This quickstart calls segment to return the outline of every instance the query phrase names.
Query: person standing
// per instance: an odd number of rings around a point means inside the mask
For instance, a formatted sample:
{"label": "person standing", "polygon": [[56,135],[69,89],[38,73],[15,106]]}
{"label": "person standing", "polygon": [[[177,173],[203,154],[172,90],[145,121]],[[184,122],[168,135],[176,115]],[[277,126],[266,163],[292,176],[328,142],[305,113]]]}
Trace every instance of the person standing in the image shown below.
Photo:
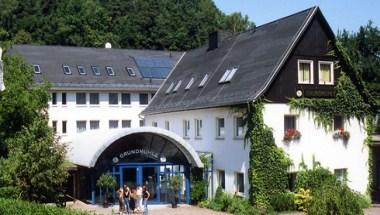
{"label": "person standing", "polygon": [[124,196],[125,210],[127,214],[130,214],[130,209],[129,205],[131,196],[130,197],[131,193],[130,188],[126,185],[125,184],[123,188],[124,192]]}
{"label": "person standing", "polygon": [[119,211],[120,215],[123,215],[125,210],[124,199],[124,191],[123,187],[120,187],[117,191],[118,195],[119,207]]}
{"label": "person standing", "polygon": [[142,187],[139,185],[138,184],[136,191],[136,211],[138,212],[142,212]]}
{"label": "person standing", "polygon": [[143,210],[143,214],[146,215],[148,214],[148,210],[147,203],[148,205],[148,200],[150,197],[150,193],[148,191],[146,186],[144,184],[143,189],[143,193],[142,191],[143,199],[143,204],[144,206]]}

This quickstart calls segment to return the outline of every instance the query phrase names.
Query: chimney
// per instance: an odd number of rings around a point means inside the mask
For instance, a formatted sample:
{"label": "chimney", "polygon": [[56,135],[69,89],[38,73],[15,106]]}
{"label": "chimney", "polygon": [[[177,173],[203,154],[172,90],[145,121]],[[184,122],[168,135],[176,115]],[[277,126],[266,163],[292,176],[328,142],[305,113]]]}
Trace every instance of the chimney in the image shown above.
{"label": "chimney", "polygon": [[3,51],[1,47],[0,48],[0,91],[1,91],[5,90],[5,86],[3,80],[3,68],[2,53]]}
{"label": "chimney", "polygon": [[214,49],[218,48],[218,41],[219,43],[218,35],[218,31],[216,31],[209,34],[209,46],[208,51],[214,50]]}

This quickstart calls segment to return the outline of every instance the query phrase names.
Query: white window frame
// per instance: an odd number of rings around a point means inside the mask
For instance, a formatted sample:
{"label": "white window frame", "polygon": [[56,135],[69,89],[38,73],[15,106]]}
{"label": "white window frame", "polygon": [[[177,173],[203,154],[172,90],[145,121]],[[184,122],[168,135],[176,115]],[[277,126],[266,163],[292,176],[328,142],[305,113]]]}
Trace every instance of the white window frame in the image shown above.
{"label": "white window frame", "polygon": [[219,83],[226,83],[230,82],[233,77],[237,71],[238,69],[238,67],[234,66],[236,67],[233,67],[229,69],[226,70],[224,74],[219,81]]}
{"label": "white window frame", "polygon": [[174,87],[174,83],[173,81],[167,89],[165,93],[168,94],[169,94],[173,87]]}
{"label": "white window frame", "polygon": [[166,130],[170,130],[170,122],[169,121],[165,121],[165,128]]}
{"label": "white window frame", "polygon": [[194,80],[193,76],[188,83],[185,88],[185,90],[189,90],[192,85],[194,81]]}
{"label": "white window frame", "polygon": [[243,123],[242,134],[240,135],[238,135],[238,126],[237,119],[240,118],[243,120],[244,120],[242,116],[235,116],[234,119],[234,137],[238,139],[242,139],[244,137],[245,131],[245,127]]}
{"label": "white window frame", "polygon": [[347,168],[336,168],[338,169],[334,169],[334,175],[336,176],[337,180],[341,182],[345,182],[348,173],[347,172]]}
{"label": "white window frame", "polygon": [[[72,73],[69,65],[63,65],[63,70],[65,75],[72,75]],[[66,73],[66,67],[68,71]]]}
{"label": "white window frame", "polygon": [[[217,184],[219,188],[219,186],[222,187],[224,189],[225,189],[225,185],[226,185],[225,181],[226,177],[225,177],[226,175],[225,170],[219,169],[217,171]],[[223,183],[224,186],[220,186],[222,185],[221,181],[222,182],[221,178],[222,174],[221,174],[223,171],[223,180],[224,178]]]}
{"label": "white window frame", "polygon": [[[235,191],[241,195],[245,195],[244,194],[246,188],[245,187],[245,176],[243,172],[235,172]],[[239,191],[238,176],[240,173],[243,177],[243,192],[241,192]]]}
{"label": "white window frame", "polygon": [[79,75],[87,75],[87,73],[85,67],[81,65],[78,65],[77,67]]}
{"label": "white window frame", "polygon": [[[298,73],[297,71],[298,79],[298,84],[314,84],[314,61],[312,60],[298,60],[297,63]],[[306,82],[301,80],[301,77],[300,72],[301,74],[300,68],[300,64],[303,63],[309,63],[310,65],[310,82]]]}
{"label": "white window frame", "polygon": [[[330,61],[318,61],[318,70],[319,70],[318,74],[319,84],[322,85],[334,85],[334,62]],[[330,70],[331,72],[330,76],[331,82],[322,82],[321,77],[321,64],[329,64],[330,66]]]}
{"label": "white window frame", "polygon": [[183,138],[187,138],[187,140],[190,136],[190,120],[183,120]]}
{"label": "white window frame", "polygon": [[[40,65],[36,64],[34,64],[33,67],[34,73],[37,74],[41,74],[41,72]],[[37,71],[36,69],[37,67]]]}
{"label": "white window frame", "polygon": [[[216,138],[219,139],[224,139],[225,137],[226,127],[225,129],[226,123],[226,121],[224,117],[216,117]],[[219,119],[223,119],[224,123],[223,128],[223,132],[220,131],[222,131],[220,126],[219,123]]]}
{"label": "white window frame", "polygon": [[208,79],[208,74],[205,74],[203,78],[198,86],[200,88],[204,86]]}
{"label": "white window frame", "polygon": [[112,66],[106,66],[105,69],[106,67],[106,71],[108,75],[109,76],[115,76],[115,73]]}
{"label": "white window frame", "polygon": [[132,70],[134,69],[130,67],[126,67],[126,69],[128,73],[129,76],[136,76],[136,74],[134,70]]}
{"label": "white window frame", "polygon": [[203,123],[202,119],[196,119],[194,120],[195,128],[195,138],[197,139],[201,139],[202,137],[202,131]]}
{"label": "white window frame", "polygon": [[100,76],[101,74],[100,70],[98,66],[91,66],[91,69],[94,75],[96,76]]}
{"label": "white window frame", "polygon": [[173,90],[173,92],[177,92],[182,83],[182,80],[179,80],[179,81],[176,85]]}

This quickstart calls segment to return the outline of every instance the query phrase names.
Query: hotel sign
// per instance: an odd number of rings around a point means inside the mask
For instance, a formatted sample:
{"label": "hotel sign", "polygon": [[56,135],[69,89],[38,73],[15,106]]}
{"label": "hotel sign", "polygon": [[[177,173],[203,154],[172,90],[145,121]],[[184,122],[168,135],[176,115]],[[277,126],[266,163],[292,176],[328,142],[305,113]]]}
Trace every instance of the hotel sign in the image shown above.
{"label": "hotel sign", "polygon": [[119,159],[124,159],[128,157],[135,156],[141,156],[149,158],[156,160],[160,160],[159,154],[156,152],[150,150],[144,149],[132,149],[134,150],[129,150],[121,153],[117,156],[112,159],[114,163],[120,162],[119,161]]}

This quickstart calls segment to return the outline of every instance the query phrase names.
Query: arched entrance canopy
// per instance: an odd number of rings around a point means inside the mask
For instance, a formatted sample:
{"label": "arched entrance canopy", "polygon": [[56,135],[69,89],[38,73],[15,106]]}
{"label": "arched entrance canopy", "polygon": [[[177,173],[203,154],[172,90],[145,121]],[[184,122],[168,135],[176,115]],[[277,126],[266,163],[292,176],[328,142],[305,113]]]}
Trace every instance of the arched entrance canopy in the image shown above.
{"label": "arched entrance canopy", "polygon": [[127,136],[137,134],[144,134],[156,135],[160,137],[165,139],[179,149],[185,156],[188,162],[193,166],[202,168],[203,164],[199,158],[198,154],[195,151],[192,146],[175,133],[160,128],[154,127],[139,127],[137,128],[132,128],[108,130],[93,130],[81,133],[75,136],[68,144],[68,156],[69,160],[75,164],[82,166],[89,167],[94,167],[98,159],[103,152],[110,146],[115,142],[120,139]]}

